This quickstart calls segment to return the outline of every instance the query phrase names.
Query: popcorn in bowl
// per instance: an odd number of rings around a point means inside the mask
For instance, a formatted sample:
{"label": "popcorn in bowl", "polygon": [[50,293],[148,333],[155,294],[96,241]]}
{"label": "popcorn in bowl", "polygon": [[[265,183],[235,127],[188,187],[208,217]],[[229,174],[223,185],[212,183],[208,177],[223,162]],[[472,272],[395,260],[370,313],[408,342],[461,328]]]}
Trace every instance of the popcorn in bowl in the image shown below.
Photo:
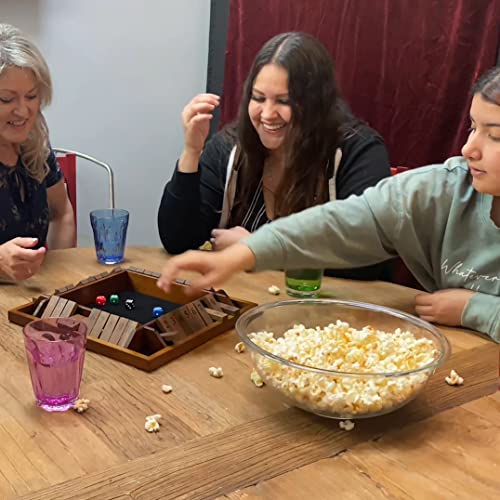
{"label": "popcorn in bowl", "polygon": [[[418,318],[385,308],[379,308],[374,314],[370,304],[354,303],[324,299],[307,299],[263,305],[249,312],[246,321],[243,315],[237,329],[242,339],[250,349],[256,369],[265,383],[285,396],[293,405],[323,416],[342,419],[367,417],[384,414],[403,406],[418,394],[436,368],[447,356],[449,349],[447,341],[437,329]],[[323,326],[306,327],[304,322],[281,328],[280,324],[290,325],[291,311],[317,321],[328,311],[342,312],[346,308],[361,308],[359,315],[362,321],[365,316],[378,324],[392,326],[398,322],[383,320],[385,314],[403,315],[402,327],[387,331],[368,325],[356,329],[346,321],[338,319]],[[430,327],[430,334],[420,332],[412,323],[416,323],[425,330]],[[267,326],[261,329],[253,329],[254,326]],[[370,314],[366,315],[363,308],[369,309]],[[346,317],[357,318],[350,313]]]}

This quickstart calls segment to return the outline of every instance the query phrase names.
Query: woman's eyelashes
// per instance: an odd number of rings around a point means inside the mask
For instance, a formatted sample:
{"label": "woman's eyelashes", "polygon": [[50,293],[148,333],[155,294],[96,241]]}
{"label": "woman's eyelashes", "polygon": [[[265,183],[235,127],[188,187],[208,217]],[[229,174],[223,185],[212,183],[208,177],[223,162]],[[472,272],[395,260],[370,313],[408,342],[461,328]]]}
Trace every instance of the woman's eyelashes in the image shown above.
{"label": "woman's eyelashes", "polygon": [[[500,142],[500,137],[492,135],[493,134],[489,133],[487,134],[487,138],[491,139],[491,140],[496,142]],[[476,126],[471,125],[467,130],[468,133],[471,134],[476,132],[477,130]]]}
{"label": "woman's eyelashes", "polygon": [[[251,100],[252,100],[259,103],[263,103],[266,101],[266,97],[252,94],[251,96]],[[290,105],[290,103],[289,99],[285,98],[279,98],[275,100],[276,105],[277,104],[284,105]]]}
{"label": "woman's eyelashes", "polygon": [[261,103],[265,101],[265,98],[261,96],[259,96],[252,94],[250,99],[256,102]]}
{"label": "woman's eyelashes", "polygon": [[[13,102],[14,100],[14,98],[8,98],[0,97],[0,103],[7,104],[9,104]],[[27,94],[26,99],[32,101],[37,99],[38,98],[38,94],[34,94],[30,95],[28,95]]]}

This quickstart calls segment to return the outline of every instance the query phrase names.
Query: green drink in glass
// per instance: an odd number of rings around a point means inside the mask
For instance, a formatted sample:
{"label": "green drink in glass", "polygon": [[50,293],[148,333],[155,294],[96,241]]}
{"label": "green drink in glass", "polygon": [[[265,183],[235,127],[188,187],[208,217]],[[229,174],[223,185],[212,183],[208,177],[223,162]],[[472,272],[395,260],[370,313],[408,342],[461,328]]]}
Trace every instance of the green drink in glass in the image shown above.
{"label": "green drink in glass", "polygon": [[308,297],[315,297],[320,290],[323,273],[323,269],[294,269],[294,270],[285,270],[285,281],[287,294],[293,297],[297,297],[301,298]]}

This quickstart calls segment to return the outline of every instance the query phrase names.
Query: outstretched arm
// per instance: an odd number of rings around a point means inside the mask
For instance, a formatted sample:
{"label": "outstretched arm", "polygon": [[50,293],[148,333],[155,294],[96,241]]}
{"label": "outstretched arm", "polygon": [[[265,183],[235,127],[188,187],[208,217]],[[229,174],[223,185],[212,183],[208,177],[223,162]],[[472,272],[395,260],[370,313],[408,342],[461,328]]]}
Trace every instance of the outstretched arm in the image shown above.
{"label": "outstretched arm", "polygon": [[255,263],[255,257],[251,250],[245,245],[239,243],[217,252],[189,251],[181,255],[170,258],[164,267],[160,278],[157,283],[160,288],[168,292],[172,282],[181,275],[185,270],[198,272],[201,276],[191,280],[191,284],[188,288],[188,292],[222,285],[226,281],[235,273],[240,271],[251,270]]}
{"label": "outstretched arm", "polygon": [[[251,248],[257,259],[256,270],[287,268],[291,269],[306,267],[340,269],[364,266],[375,264],[396,256],[394,245],[400,225],[400,213],[388,203],[384,203],[383,198],[389,195],[390,189],[378,187],[370,188],[361,196],[352,196],[348,199],[328,203],[314,207],[264,226],[243,241]],[[375,210],[368,197],[373,189],[372,198],[379,198],[379,207]]]}
{"label": "outstretched arm", "polygon": [[[399,221],[392,218],[400,212],[385,209],[390,205],[382,201],[382,208],[377,218],[364,195],[313,207],[263,226],[240,243],[231,246],[219,252],[190,252],[171,259],[167,263],[157,284],[165,290],[169,290],[170,282],[183,271],[194,271],[202,274],[201,278],[193,281],[192,286],[198,288],[220,285],[235,272],[246,270],[254,270],[311,267],[323,268],[330,267],[349,267],[367,265],[382,261],[394,256],[392,242],[399,228]],[[378,192],[373,195],[377,200],[383,196]],[[388,233],[382,228],[388,228]],[[387,187],[381,191],[388,191]]]}

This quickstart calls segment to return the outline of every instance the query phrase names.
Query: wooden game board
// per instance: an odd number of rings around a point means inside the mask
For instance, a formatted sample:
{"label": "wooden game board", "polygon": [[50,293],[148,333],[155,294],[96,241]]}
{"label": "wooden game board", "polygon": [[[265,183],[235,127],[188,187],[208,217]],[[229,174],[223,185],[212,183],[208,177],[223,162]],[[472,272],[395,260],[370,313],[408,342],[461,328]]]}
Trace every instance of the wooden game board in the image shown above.
{"label": "wooden game board", "polygon": [[[257,304],[252,302],[230,297],[222,290],[207,290],[194,297],[188,297],[183,293],[188,281],[177,279],[168,295],[155,285],[160,274],[131,266],[126,269],[119,268],[87,278],[75,284],[56,289],[52,295],[42,295],[25,304],[8,311],[8,320],[21,326],[37,318],[60,317],[69,317],[86,321],[88,329],[87,349],[147,371],[152,371],[218,335],[234,327],[237,317]],[[132,294],[149,303],[160,302],[167,305],[165,313],[157,318],[152,317],[142,321],[135,320],[134,311],[125,311],[123,297]],[[100,295],[108,297],[112,294],[121,295],[120,303],[115,306],[108,305],[105,310],[96,304],[96,297]]]}

